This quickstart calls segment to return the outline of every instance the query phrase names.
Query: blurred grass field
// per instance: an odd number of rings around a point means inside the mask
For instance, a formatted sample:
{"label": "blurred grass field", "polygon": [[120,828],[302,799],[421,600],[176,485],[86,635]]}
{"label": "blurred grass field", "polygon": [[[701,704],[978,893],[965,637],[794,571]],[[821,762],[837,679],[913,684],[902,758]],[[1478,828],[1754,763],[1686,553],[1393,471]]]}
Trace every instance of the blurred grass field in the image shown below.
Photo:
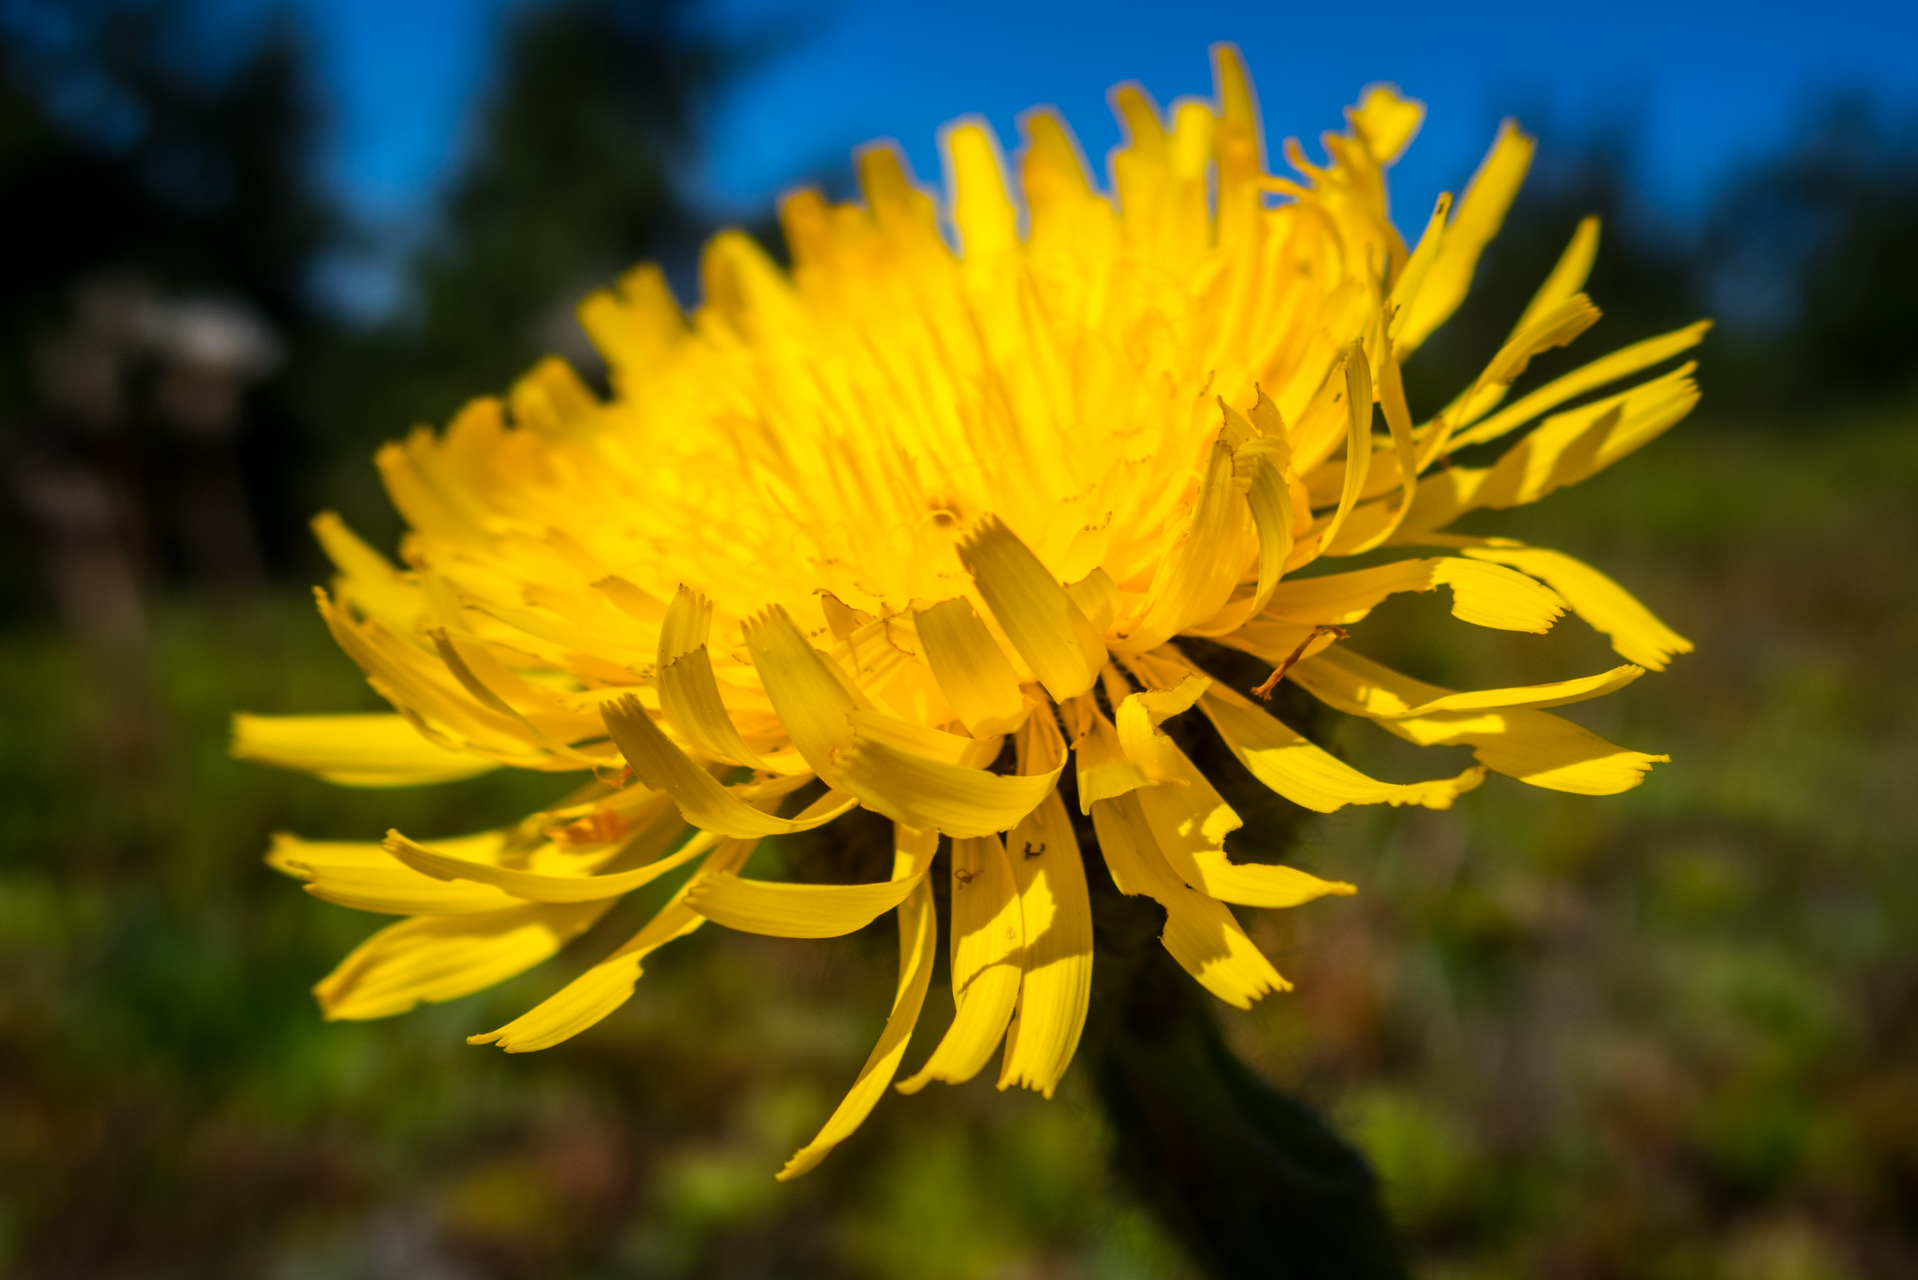
{"label": "blurred grass field", "polygon": [[[348,710],[376,702],[300,596],[177,601],[158,612],[145,669],[96,669],[47,628],[0,634],[0,1274],[31,1276],[509,1277],[796,1276],[1178,1277],[1189,1272],[1106,1174],[1100,1125],[1077,1068],[1054,1103],[973,1084],[884,1102],[869,1126],[809,1179],[777,1188],[770,1174],[826,1113],[863,1058],[890,999],[892,940],[884,927],[836,944],[792,944],[707,930],[661,954],[626,1009],[565,1046],[516,1058],[462,1044],[547,994],[633,926],[628,906],[557,960],[498,990],[377,1024],[325,1024],[305,989],[380,921],[307,898],[259,860],[270,831],[339,838],[457,834],[512,818],[565,789],[565,779],[506,775],[414,791],[351,791],[229,760],[228,713]],[[1603,566],[1698,644],[1698,652],[1573,716],[1627,745],[1675,757],[1622,798],[1562,797],[1496,778],[1449,813],[1352,811],[1314,822],[1299,861],[1357,882],[1362,892],[1251,922],[1298,990],[1226,1019],[1235,1046],[1274,1080],[1323,1104],[1374,1158],[1425,1276],[1824,1280],[1918,1274],[1918,785],[1918,412],[1889,412],[1761,434],[1687,425],[1621,466],[1496,526]],[[1603,670],[1618,660],[1575,619],[1543,639],[1470,629],[1446,617],[1444,599],[1415,599],[1354,634],[1353,646],[1455,688],[1521,683]],[[1448,762],[1351,723],[1339,745],[1382,777],[1436,776]]]}

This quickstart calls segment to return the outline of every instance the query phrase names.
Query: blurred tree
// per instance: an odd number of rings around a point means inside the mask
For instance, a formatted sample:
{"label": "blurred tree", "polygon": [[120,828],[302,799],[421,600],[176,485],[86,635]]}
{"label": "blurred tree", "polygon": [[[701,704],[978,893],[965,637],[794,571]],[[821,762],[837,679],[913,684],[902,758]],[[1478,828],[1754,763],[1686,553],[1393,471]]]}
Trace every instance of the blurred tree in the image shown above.
{"label": "blurred tree", "polygon": [[[12,5],[0,17],[0,236],[23,249],[0,262],[0,407],[18,488],[30,482],[22,466],[92,473],[91,488],[106,494],[133,559],[165,572],[194,541],[180,520],[196,504],[182,496],[213,470],[231,473],[236,443],[248,504],[236,480],[226,489],[257,515],[279,512],[306,443],[290,392],[297,378],[272,377],[242,404],[212,405],[202,369],[179,373],[180,319],[238,315],[292,361],[251,360],[249,373],[297,374],[310,340],[327,322],[311,303],[308,276],[337,226],[311,175],[314,124],[303,50],[290,27],[272,23],[244,42],[196,41],[184,6],[164,0],[91,0],[81,3]],[[0,606],[15,612],[32,596],[30,578],[0,582]],[[268,520],[268,550],[284,550],[294,523]],[[168,298],[199,299],[198,311],[156,310]]]}
{"label": "blurred tree", "polygon": [[141,269],[163,286],[242,293],[290,335],[312,320],[307,283],[313,260],[336,227],[311,177],[315,125],[303,48],[289,26],[271,25],[232,66],[209,61],[205,45],[161,37],[161,30],[180,23],[179,5],[148,0],[97,0],[76,5],[12,5],[0,30],[0,230],[33,252],[8,255],[0,269],[10,397],[17,395],[23,323],[46,322],[75,276],[104,268]]}
{"label": "blurred tree", "polygon": [[1752,410],[1800,412],[1813,402],[1854,402],[1911,389],[1918,381],[1908,336],[1910,299],[1918,292],[1918,134],[1898,135],[1862,100],[1834,102],[1795,146],[1737,178],[1717,198],[1705,257],[1714,301],[1733,318],[1730,344],[1742,400]]}
{"label": "blurred tree", "polygon": [[[566,0],[522,9],[503,45],[503,62],[473,157],[446,197],[439,227],[415,262],[413,300],[400,317],[358,343],[346,356],[375,372],[364,404],[330,404],[325,416],[340,425],[357,418],[365,441],[390,439],[415,422],[442,422],[469,396],[502,388],[540,356],[557,350],[593,375],[596,360],[571,315],[576,300],[643,258],[687,257],[704,228],[681,190],[681,176],[691,159],[703,107],[739,55],[706,26],[688,0]],[[355,396],[367,381],[330,379],[332,393]]]}

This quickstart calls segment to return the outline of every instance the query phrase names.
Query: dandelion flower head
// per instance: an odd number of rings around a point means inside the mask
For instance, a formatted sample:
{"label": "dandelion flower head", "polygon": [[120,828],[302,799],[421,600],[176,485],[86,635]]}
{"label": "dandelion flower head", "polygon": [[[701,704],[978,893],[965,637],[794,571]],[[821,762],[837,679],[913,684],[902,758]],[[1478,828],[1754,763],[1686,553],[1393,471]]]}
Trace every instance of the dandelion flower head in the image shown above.
{"label": "dandelion flower head", "polygon": [[[1444,808],[1494,770],[1535,786],[1599,796],[1632,788],[1654,762],[1544,709],[1610,693],[1691,646],[1606,576],[1557,551],[1444,531],[1466,512],[1525,504],[1608,466],[1678,421],[1698,398],[1689,363],[1654,374],[1699,341],[1703,323],[1614,352],[1512,400],[1507,391],[1536,355],[1577,338],[1600,314],[1581,290],[1597,247],[1597,223],[1584,223],[1484,371],[1423,424],[1408,409],[1399,367],[1458,306],[1529,165],[1534,142],[1507,121],[1470,183],[1408,238],[1389,219],[1384,175],[1418,129],[1424,109],[1387,86],[1368,89],[1316,164],[1288,141],[1289,177],[1269,173],[1253,93],[1234,49],[1214,49],[1216,97],[1161,111],[1133,85],[1112,94],[1126,133],[1102,190],[1059,117],[1033,111],[1012,164],[982,122],[945,131],[943,190],[928,193],[884,145],[859,155],[860,200],[839,205],[802,190],[780,209],[790,270],[736,232],[705,247],[698,309],[682,315],[657,268],[641,266],[579,311],[610,372],[604,399],[559,360],[378,454],[385,486],[408,527],[398,568],[328,515],[315,526],[339,574],[317,597],[324,620],[393,714],[238,718],[237,753],[361,786],[409,785],[511,768],[580,774],[579,791],[510,828],[453,839],[330,844],[277,836],[268,860],[325,900],[395,916],[315,988],[329,1017],[374,1018],[481,990],[546,960],[627,894],[681,867],[685,883],[635,936],[519,1018],[474,1040],[518,1052],[549,1047],[591,1026],[628,999],[651,951],[706,924],[787,937],[843,936],[893,912],[902,961],[891,1018],[845,1099],[779,1176],[802,1174],[859,1125],[897,1075],[931,978],[937,923],[928,875],[947,837],[954,1019],[904,1090],[972,1078],[998,1053],[1001,1083],[1052,1093],[1073,1056],[1086,1015],[1094,948],[1084,857],[1100,857],[1118,889],[1164,907],[1164,947],[1210,993],[1239,1008],[1289,985],[1241,928],[1232,907],[1289,908],[1354,887],[1227,853],[1239,817],[1163,726],[1198,716],[1256,780],[1309,811],[1376,803]],[[1568,609],[1611,639],[1623,665],[1548,685],[1458,692],[1419,682],[1362,656],[1365,617],[1390,594],[1443,588],[1465,624],[1542,633]],[[1260,699],[1280,680],[1415,744],[1469,746],[1477,763],[1455,776],[1396,783],[1369,777],[1288,728]],[[893,822],[892,877],[864,884],[793,883],[741,874],[758,841],[827,825],[858,807]],[[1255,690],[1229,687],[1204,671],[1191,636],[1255,656],[1272,674]],[[1083,848],[1057,784],[1067,769],[1097,845]],[[1355,571],[1318,562],[1383,550]]]}

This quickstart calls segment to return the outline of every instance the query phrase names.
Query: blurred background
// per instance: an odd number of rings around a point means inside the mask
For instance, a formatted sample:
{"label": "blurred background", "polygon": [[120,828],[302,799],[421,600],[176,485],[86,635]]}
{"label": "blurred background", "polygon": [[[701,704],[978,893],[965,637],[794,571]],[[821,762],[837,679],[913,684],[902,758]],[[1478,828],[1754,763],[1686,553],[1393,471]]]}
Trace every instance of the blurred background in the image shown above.
{"label": "blurred background", "polygon": [[[327,638],[305,592],[325,575],[304,521],[331,507],[383,547],[398,534],[368,464],[373,448],[556,351],[599,376],[570,305],[630,262],[658,257],[688,303],[696,245],[719,224],[769,231],[775,193],[801,181],[846,193],[850,145],[894,134],[929,179],[940,122],[981,111],[1011,145],[1020,108],[1058,102],[1097,158],[1117,139],[1102,91],[1135,76],[1163,100],[1208,90],[1207,41],[1243,43],[1273,137],[1317,134],[1366,81],[1391,78],[1433,110],[1394,187],[1403,226],[1462,183],[1507,111],[1541,134],[1540,161],[1467,306],[1408,370],[1416,411],[1437,407],[1492,351],[1584,212],[1606,218],[1592,294],[1608,315],[1579,357],[1711,314],[1700,412],[1628,463],[1493,526],[1599,564],[1699,644],[1696,655],[1574,715],[1621,742],[1675,756],[1634,793],[1595,801],[1493,781],[1448,813],[1353,811],[1309,822],[1297,862],[1360,883],[1362,893],[1251,922],[1298,992],[1223,1018],[1233,1046],[1276,1084],[1316,1101],[1374,1160],[1421,1276],[1814,1280],[1918,1275],[1918,369],[1918,13],[1908,4],[1424,8],[982,3],[942,11],[851,0],[0,0],[0,1213],[0,1275],[83,1277],[1187,1277],[1191,1266],[1106,1170],[1106,1132],[1078,1068],[1052,1104],[974,1084],[891,1100],[818,1172],[789,1187],[769,1177],[852,1079],[891,1000],[891,925],[830,945],[704,932],[662,954],[627,1008],[564,1047],[514,1058],[461,1043],[531,1005],[631,929],[621,912],[559,959],[496,991],[378,1024],[323,1024],[306,990],[380,920],[311,900],[260,863],[269,831],[352,839],[477,831],[554,798],[552,778],[495,778],[406,792],[351,791],[227,759],[228,713],[375,709],[377,700]],[[1368,652],[1455,687],[1563,678],[1616,661],[1574,620],[1544,639],[1465,629],[1423,599],[1390,603],[1364,637]],[[1327,725],[1328,743],[1385,777],[1434,767],[1361,725]]]}

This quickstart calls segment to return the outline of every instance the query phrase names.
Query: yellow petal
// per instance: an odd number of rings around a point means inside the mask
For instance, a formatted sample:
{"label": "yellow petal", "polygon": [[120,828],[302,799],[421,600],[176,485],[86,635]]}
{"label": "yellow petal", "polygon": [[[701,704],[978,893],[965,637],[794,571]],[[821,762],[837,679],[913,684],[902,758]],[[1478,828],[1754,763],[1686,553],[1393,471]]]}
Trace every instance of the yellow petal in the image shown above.
{"label": "yellow petal", "polygon": [[447,1001],[493,986],[542,962],[597,921],[613,904],[608,900],[572,905],[528,904],[488,913],[417,917],[388,926],[365,941],[313,989],[328,1020],[364,1020],[406,1012],[419,1004]]}
{"label": "yellow petal", "polygon": [[1021,183],[1033,220],[1033,235],[1036,240],[1043,234],[1045,221],[1052,213],[1069,217],[1093,205],[1108,207],[1094,195],[1079,148],[1068,126],[1055,111],[1038,107],[1020,119],[1028,138],[1028,146],[1021,158]]}
{"label": "yellow petal", "polygon": [[1124,754],[1146,778],[1156,782],[1176,776],[1178,771],[1174,757],[1178,749],[1158,727],[1167,719],[1192,708],[1211,682],[1209,677],[1190,672],[1179,684],[1169,689],[1145,691],[1128,695],[1120,702],[1116,716],[1117,740]]}
{"label": "yellow petal", "polygon": [[1366,86],[1361,105],[1348,111],[1348,117],[1377,163],[1388,167],[1400,156],[1418,131],[1425,115],[1425,104],[1402,96],[1396,86],[1384,84]]}
{"label": "yellow petal", "polygon": [[[1347,408],[1346,454],[1342,489],[1338,507],[1317,534],[1317,546],[1322,550],[1334,544],[1343,525],[1364,491],[1370,468],[1372,449],[1373,386],[1369,368],[1362,346],[1356,341],[1347,347],[1344,358],[1344,397]],[[1316,554],[1307,549],[1306,555]]]}
{"label": "yellow petal", "polygon": [[1231,44],[1213,44],[1212,49],[1212,95],[1218,104],[1218,122],[1214,131],[1214,158],[1218,167],[1218,243],[1232,249],[1256,244],[1262,212],[1257,183],[1267,164],[1258,123],[1258,104],[1252,95],[1252,82],[1245,72],[1245,61]]}
{"label": "yellow petal", "polygon": [[[484,541],[486,537],[459,491],[434,474],[433,433],[425,427],[416,428],[403,443],[388,443],[375,454],[375,464],[390,500],[411,529],[456,543]],[[497,400],[483,399],[468,403],[461,416],[477,412],[499,413]]]}
{"label": "yellow petal", "polygon": [[955,840],[952,847],[951,976],[956,1005],[954,1021],[922,1069],[898,1085],[899,1092],[912,1094],[934,1079],[956,1084],[969,1080],[981,1070],[1004,1036],[1019,995],[1024,965],[1024,933],[1021,898],[1005,849],[997,836]]}
{"label": "yellow petal", "polygon": [[609,574],[594,580],[591,585],[626,615],[651,626],[663,627],[669,607],[622,577]]}
{"label": "yellow petal", "polygon": [[1095,804],[1092,815],[1102,853],[1118,887],[1127,894],[1151,896],[1168,911],[1162,944],[1189,973],[1218,998],[1238,1008],[1247,1008],[1265,992],[1290,990],[1290,985],[1247,937],[1226,905],[1187,886],[1173,874],[1158,848],[1140,805],[1139,793],[1133,792]]}
{"label": "yellow petal", "polygon": [[687,822],[703,830],[740,839],[807,830],[828,823],[853,807],[856,798],[830,791],[794,819],[785,819],[763,812],[740,799],[687,756],[652,721],[641,704],[629,694],[602,704],[601,712],[608,730],[636,777],[647,787],[669,793]]}
{"label": "yellow petal", "polygon": [[1686,327],[1615,351],[1551,382],[1490,417],[1453,436],[1450,447],[1455,450],[1499,438],[1566,401],[1664,361],[1696,345],[1711,328],[1711,321],[1700,321]]}
{"label": "yellow petal", "polygon": [[1512,336],[1472,384],[1442,411],[1420,441],[1417,452],[1417,469],[1422,472],[1454,447],[1454,432],[1476,421],[1502,401],[1512,383],[1525,371],[1533,357],[1551,348],[1568,344],[1596,322],[1600,313],[1584,294],[1573,294]]}
{"label": "yellow petal", "polygon": [[306,874],[305,892],[321,900],[352,909],[388,915],[417,916],[444,916],[496,911],[523,904],[525,900],[488,885],[463,881],[442,881],[422,874],[389,858],[386,866],[348,866],[317,864]]}
{"label": "yellow petal", "polygon": [[[1369,679],[1374,665],[1340,646],[1295,665],[1295,681],[1316,693],[1315,684],[1363,708],[1359,713],[1375,719],[1408,719],[1439,714],[1556,706],[1588,700],[1616,691],[1646,673],[1644,668],[1630,664],[1591,676],[1537,685],[1452,693],[1402,677],[1388,685]],[[1433,694],[1424,702],[1407,704],[1404,693]]]}
{"label": "yellow petal", "polygon": [[1058,771],[1038,777],[1002,776],[933,759],[882,742],[861,738],[839,761],[841,785],[874,810],[909,828],[938,830],[956,838],[980,837],[1006,830],[1034,809],[1056,782]]}
{"label": "yellow petal", "polygon": [[688,893],[706,877],[733,872],[743,865],[758,844],[757,840],[721,839],[703,866],[644,927],[618,949],[530,1011],[495,1031],[468,1037],[468,1044],[496,1043],[508,1053],[537,1051],[561,1042],[593,1026],[629,999],[642,972],[643,959],[666,943],[695,931],[706,921],[686,904]]}
{"label": "yellow petal", "polygon": [[[394,866],[395,860],[380,841],[311,841],[283,832],[274,834],[264,861],[275,870],[298,877],[314,866],[363,867]],[[463,857],[497,861],[513,843],[514,831],[505,829],[443,839],[438,842],[442,847]]]}
{"label": "yellow petal", "polygon": [[814,1168],[864,1121],[895,1075],[923,1005],[936,954],[936,924],[931,890],[922,877],[899,911],[901,966],[894,1006],[883,1031],[851,1089],[811,1143],[797,1152],[776,1176],[779,1181],[791,1180]]}
{"label": "yellow petal", "polygon": [[1259,577],[1251,597],[1229,601],[1212,620],[1186,630],[1191,634],[1210,636],[1231,632],[1263,611],[1277,587],[1293,548],[1294,513],[1291,492],[1286,475],[1288,464],[1282,460],[1283,438],[1274,441],[1279,451],[1260,450],[1255,446],[1241,450],[1234,464],[1250,470],[1246,502],[1253,521],[1258,550]]}
{"label": "yellow petal", "polygon": [[1289,908],[1329,895],[1349,895],[1357,891],[1350,883],[1333,882],[1284,865],[1232,863],[1222,848],[1225,836],[1243,824],[1203,774],[1177,746],[1168,742],[1168,785],[1144,789],[1137,793],[1138,803],[1160,853],[1175,874],[1194,889],[1220,901],[1258,907]]}
{"label": "yellow petal", "polygon": [[855,710],[848,713],[847,722],[859,740],[880,743],[933,760],[974,769],[986,769],[999,757],[1003,740],[1001,736],[969,737],[930,728],[873,711]]}
{"label": "yellow petal", "polygon": [[471,777],[499,768],[497,761],[445,749],[424,737],[404,716],[386,714],[268,716],[239,713],[233,717],[231,752],[235,757],[315,773],[331,782],[358,787],[399,787]]}
{"label": "yellow petal", "polygon": [[956,996],[964,993],[981,973],[995,965],[1021,963],[1025,934],[1019,908],[1016,882],[1001,839],[997,835],[954,841],[952,860],[951,978]]}
{"label": "yellow petal", "polygon": [[1571,609],[1595,629],[1611,638],[1615,650],[1629,661],[1652,670],[1664,670],[1672,656],[1693,651],[1693,643],[1670,628],[1614,580],[1571,556],[1502,539],[1456,538],[1438,536],[1427,540],[1460,548],[1465,556],[1513,567],[1545,581],[1559,592]]}
{"label": "yellow petal", "polygon": [[1515,337],[1583,288],[1595,259],[1599,241],[1600,222],[1596,216],[1587,216],[1580,221],[1571,240],[1552,270],[1514,326],[1511,336]]}
{"label": "yellow petal", "polygon": [[1140,617],[1127,633],[1122,648],[1131,651],[1149,651],[1192,625],[1213,617],[1224,605],[1238,582],[1253,533],[1249,509],[1234,480],[1232,451],[1224,439],[1216,440],[1209,451],[1189,529],[1161,563],[1146,596]]}
{"label": "yellow petal", "polygon": [[929,197],[915,185],[911,174],[895,144],[883,143],[865,148],[855,157],[860,188],[876,221],[891,235],[909,231],[937,244],[938,212]]}
{"label": "yellow petal", "polygon": [[1097,631],[1042,562],[997,517],[988,517],[958,545],[958,553],[975,580],[981,595],[1010,642],[1057,702],[1090,690],[1106,657],[1105,646]]}
{"label": "yellow petal", "polygon": [[1287,865],[1232,862],[1223,851],[1209,850],[1194,853],[1188,866],[1179,872],[1195,889],[1222,902],[1262,908],[1291,908],[1328,896],[1350,896],[1358,891],[1350,882],[1330,881]]}
{"label": "yellow petal", "polygon": [[1394,319],[1387,333],[1396,341],[1402,332],[1404,319],[1411,314],[1410,308],[1422,288],[1444,238],[1452,200],[1451,192],[1441,192],[1416,249],[1394,281],[1388,304]]}
{"label": "yellow petal", "polygon": [[585,902],[620,896],[639,888],[711,849],[720,838],[710,833],[697,833],[675,852],[661,856],[667,842],[685,829],[677,813],[668,806],[670,820],[625,842],[609,861],[643,860],[645,864],[625,870],[590,874],[527,870],[456,857],[409,840],[396,831],[389,832],[385,846],[394,857],[422,874],[439,878],[493,885],[521,900],[550,903]]}
{"label": "yellow petal", "polygon": [[934,829],[916,829],[894,824],[894,842],[895,846],[892,879],[898,881],[924,876],[929,870],[938,848],[940,834]]}
{"label": "yellow petal", "polygon": [[400,648],[382,641],[390,639],[376,624],[357,623],[322,590],[314,590],[315,603],[332,636],[348,656],[368,674],[369,682],[422,734],[450,753],[457,747],[473,746],[473,754],[493,759],[532,764],[539,755],[521,750],[514,734],[518,728],[449,690],[443,666],[436,672],[423,671],[424,658],[415,647]]}
{"label": "yellow petal", "polygon": [[758,769],[768,769],[767,763],[747,746],[723,703],[707,649],[712,610],[709,600],[682,584],[668,609],[660,633],[656,677],[662,711],[669,724],[693,747],[716,759]]}
{"label": "yellow petal", "polygon": [[771,936],[807,938],[837,937],[857,931],[885,912],[896,908],[917,886],[913,879],[850,885],[813,884],[756,880],[729,874],[705,878],[687,899],[690,906],[702,916],[729,929]]}
{"label": "yellow petal", "polygon": [[783,727],[802,756],[828,785],[836,785],[834,754],[850,746],[852,737],[846,714],[861,705],[849,688],[850,682],[830,666],[830,660],[813,647],[783,608],[775,606],[757,619],[749,619],[744,627],[747,648]]}
{"label": "yellow petal", "polygon": [[614,386],[624,390],[630,382],[658,365],[685,335],[687,326],[660,268],[650,262],[628,272],[619,279],[615,290],[594,292],[576,309],[579,322],[612,370]]}
{"label": "yellow petal", "polygon": [[1408,355],[1454,312],[1465,297],[1484,248],[1499,231],[1505,215],[1522,182],[1535,149],[1535,140],[1519,131],[1514,121],[1507,120],[1463,195],[1417,299],[1408,307],[1395,336],[1401,352]]}
{"label": "yellow petal", "polygon": [[1095,631],[1104,634],[1116,617],[1121,598],[1116,585],[1102,568],[1095,567],[1080,581],[1064,584],[1067,594],[1085,615]]}
{"label": "yellow petal", "polygon": [[793,325],[800,320],[797,299],[787,276],[756,241],[742,231],[728,230],[718,233],[703,249],[700,264],[701,284],[706,306],[700,318],[709,324],[723,325],[742,337]]}
{"label": "yellow petal", "polygon": [[968,730],[978,737],[1009,732],[1023,720],[1027,706],[1016,674],[1001,647],[967,600],[956,597],[916,613],[913,621],[935,680]]}
{"label": "yellow petal", "polygon": [[[508,401],[515,428],[524,431],[553,435],[590,414],[599,406],[595,395],[568,363],[553,355],[541,359],[511,387]],[[498,446],[489,440],[483,450],[475,450],[485,456]],[[449,438],[449,447],[457,443]]]}
{"label": "yellow petal", "polygon": [[953,194],[952,216],[967,260],[975,260],[1015,250],[1018,244],[1016,214],[1006,190],[1003,164],[997,142],[982,120],[972,118],[948,127],[943,136]]}
{"label": "yellow petal", "polygon": [[1533,502],[1560,487],[1579,482],[1642,446],[1684,417],[1698,401],[1698,389],[1690,377],[1695,366],[1688,364],[1625,392],[1548,418],[1489,468],[1449,467],[1426,477],[1398,542],[1416,542],[1474,508],[1502,509]]}
{"label": "yellow petal", "polygon": [[767,758],[753,751],[745,742],[723,702],[706,645],[701,646],[657,667],[657,682],[662,712],[670,724],[690,745],[714,759],[760,770],[790,772],[803,765]]}
{"label": "yellow petal", "polygon": [[1388,508],[1376,504],[1363,510],[1377,513],[1376,520],[1349,521],[1336,545],[1327,544],[1327,553],[1343,555],[1359,554],[1379,546],[1397,530],[1412,509],[1418,484],[1418,452],[1413,435],[1414,430],[1402,383],[1397,353],[1388,342],[1386,353],[1380,362],[1380,401],[1394,448],[1393,460],[1399,477],[1400,493],[1399,500]]}
{"label": "yellow petal", "polygon": [[1417,805],[1439,809],[1449,808],[1458,794],[1476,788],[1484,779],[1484,769],[1471,768],[1453,778],[1406,784],[1390,784],[1373,779],[1332,756],[1257,707],[1235,691],[1214,682],[1199,704],[1236,757],[1265,785],[1295,803],[1318,812],[1332,812],[1349,804]]}
{"label": "yellow petal", "polygon": [[[492,886],[469,882],[451,882],[429,877],[398,862],[377,842],[306,841],[284,833],[275,834],[266,860],[273,868],[306,881],[306,892],[325,901],[359,910],[396,915],[451,915],[502,910],[522,902]],[[451,842],[471,846],[476,842],[496,855],[503,832]]]}
{"label": "yellow petal", "polygon": [[1350,625],[1364,619],[1387,595],[1409,591],[1430,591],[1443,583],[1453,590],[1453,615],[1479,626],[1537,633],[1546,632],[1563,612],[1564,603],[1555,592],[1519,572],[1486,573],[1487,564],[1452,556],[1395,562],[1353,572],[1286,581],[1275,593],[1263,618],[1306,626]]}
{"label": "yellow petal", "polygon": [[1011,831],[1007,852],[1018,887],[1026,950],[1017,1011],[1008,1036],[998,1088],[1017,1084],[1051,1096],[1077,1049],[1088,1011],[1094,950],[1091,914],[1082,856],[1061,797],[1054,791]]}
{"label": "yellow petal", "polygon": [[[1411,716],[1378,717],[1369,707],[1421,707],[1455,695],[1452,691],[1419,682],[1340,647],[1312,659],[1306,673],[1293,672],[1303,687],[1336,709],[1370,717],[1393,734],[1421,745],[1468,745],[1484,767],[1541,788],[1590,795],[1615,794],[1637,786],[1652,766],[1670,758],[1625,749],[1570,721],[1524,705]],[[1508,696],[1549,691],[1551,686],[1508,692]]]}
{"label": "yellow petal", "polygon": [[[573,748],[572,742],[595,735],[599,725],[589,709],[571,709],[555,714],[548,708],[526,706],[537,699],[539,693],[516,676],[482,644],[444,629],[435,629],[428,633],[443,663],[458,683],[481,705],[523,728],[526,740],[581,767],[592,768],[603,761]],[[528,694],[517,701],[508,701],[507,693]]]}
{"label": "yellow petal", "polygon": [[363,541],[334,512],[321,512],[310,524],[326,555],[340,573],[335,588],[361,612],[377,617],[391,628],[409,628],[427,611],[418,587],[404,577],[384,556]]}
{"label": "yellow petal", "polygon": [[[1512,336],[1495,355],[1479,379],[1482,386],[1508,386],[1523,374],[1537,355],[1572,342],[1600,318],[1600,313],[1585,294],[1575,293],[1539,316]],[[1475,420],[1479,411],[1469,411],[1463,421]]]}
{"label": "yellow petal", "polygon": [[1116,796],[1137,788],[1152,785],[1152,781],[1128,755],[1113,726],[1097,708],[1091,696],[1078,700],[1071,709],[1086,724],[1086,731],[1074,744],[1074,754],[1082,813],[1090,813],[1094,801]]}

